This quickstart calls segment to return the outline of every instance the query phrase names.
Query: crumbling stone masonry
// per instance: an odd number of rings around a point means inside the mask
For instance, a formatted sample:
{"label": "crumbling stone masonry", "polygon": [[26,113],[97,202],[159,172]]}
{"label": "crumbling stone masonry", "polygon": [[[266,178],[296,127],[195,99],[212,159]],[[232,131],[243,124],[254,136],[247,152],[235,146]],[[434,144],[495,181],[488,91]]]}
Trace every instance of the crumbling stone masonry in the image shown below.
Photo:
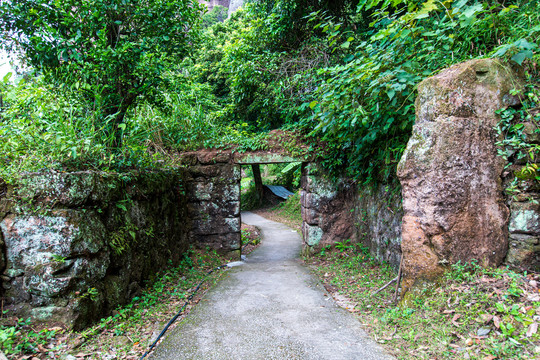
{"label": "crumbling stone masonry", "polygon": [[[540,271],[540,189],[536,180],[528,178],[515,179],[514,172],[520,172],[525,164],[526,159],[516,160],[514,165],[506,169],[504,174],[505,187],[515,186],[515,193],[508,196],[506,203],[510,210],[510,214],[508,227],[509,233],[509,247],[505,262],[510,265],[525,270]],[[539,134],[531,131],[528,126],[525,129],[528,141],[540,143]]]}
{"label": "crumbling stone masonry", "polygon": [[401,189],[394,184],[390,185],[379,184],[375,187],[370,186],[364,187],[358,190],[355,198],[354,215],[354,219],[355,239],[369,248],[371,256],[381,262],[385,262],[391,265],[394,269],[398,269],[401,258],[401,233],[403,213],[401,195]]}
{"label": "crumbling stone masonry", "polygon": [[353,241],[354,229],[354,216],[353,212],[356,188],[350,181],[340,180],[334,183],[325,176],[325,172],[315,163],[303,165],[301,184],[301,207],[303,223],[302,228],[305,254],[310,254],[324,246],[349,240]]}
{"label": "crumbling stone masonry", "polygon": [[231,257],[240,258],[241,246],[240,223],[240,184],[241,176],[240,167],[232,162],[232,153],[228,151],[200,151],[202,152],[184,154],[182,159],[188,175],[186,179],[186,192],[188,200],[188,215],[191,220],[190,237],[194,244],[202,248],[209,247]]}
{"label": "crumbling stone masonry", "polygon": [[341,242],[361,243],[369,249],[371,256],[382,262],[386,262],[398,269],[401,257],[401,221],[403,212],[401,206],[401,195],[399,190],[385,185],[379,185],[375,188],[371,187],[359,187],[352,180],[344,178],[334,181],[327,177],[325,170],[315,163],[306,163],[302,170],[301,193],[301,207],[303,222],[302,228],[304,243],[304,254],[308,255],[326,246]]}
{"label": "crumbling stone masonry", "polygon": [[0,265],[3,297],[6,309],[10,309],[21,316],[29,316],[38,320],[59,322],[75,328],[81,328],[108,314],[119,305],[125,303],[138,294],[144,281],[150,278],[170,264],[177,264],[188,247],[188,234],[189,222],[181,172],[163,172],[111,174],[96,172],[57,173],[51,172],[25,174],[15,186],[2,186],[0,193]]}

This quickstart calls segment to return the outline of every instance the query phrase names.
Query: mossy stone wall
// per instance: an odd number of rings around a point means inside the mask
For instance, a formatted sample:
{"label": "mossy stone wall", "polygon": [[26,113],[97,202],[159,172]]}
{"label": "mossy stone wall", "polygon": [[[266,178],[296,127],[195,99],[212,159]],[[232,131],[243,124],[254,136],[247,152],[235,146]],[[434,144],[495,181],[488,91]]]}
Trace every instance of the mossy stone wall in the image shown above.
{"label": "mossy stone wall", "polygon": [[189,245],[189,230],[191,223],[188,214],[183,170],[114,174],[88,171],[68,173],[49,172],[24,174],[15,185],[5,186],[0,195],[0,239],[2,250],[0,265],[3,297],[6,309],[10,309],[21,316],[29,316],[42,321],[58,321],[70,327],[81,328],[108,314],[119,305],[127,302],[139,293],[144,282],[171,264],[178,264]]}

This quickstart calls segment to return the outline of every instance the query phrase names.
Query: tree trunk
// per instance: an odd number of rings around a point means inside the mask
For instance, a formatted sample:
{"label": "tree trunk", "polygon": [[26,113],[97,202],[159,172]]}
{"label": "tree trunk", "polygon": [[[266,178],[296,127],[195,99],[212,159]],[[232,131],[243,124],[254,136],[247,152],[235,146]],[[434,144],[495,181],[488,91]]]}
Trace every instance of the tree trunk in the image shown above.
{"label": "tree trunk", "polygon": [[254,177],[255,187],[256,192],[255,197],[256,195],[256,201],[257,205],[261,205],[262,203],[264,194],[264,190],[262,180],[260,169],[260,165],[258,164],[252,164],[251,166]]}

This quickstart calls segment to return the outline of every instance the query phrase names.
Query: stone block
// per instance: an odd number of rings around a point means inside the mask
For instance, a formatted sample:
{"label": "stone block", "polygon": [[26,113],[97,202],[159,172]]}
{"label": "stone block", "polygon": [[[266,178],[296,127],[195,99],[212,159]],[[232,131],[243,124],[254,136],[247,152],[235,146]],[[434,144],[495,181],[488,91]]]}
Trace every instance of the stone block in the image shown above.
{"label": "stone block", "polygon": [[323,235],[323,230],[317,226],[314,226],[303,223],[302,225],[302,229],[304,241],[305,244],[312,247],[317,245],[321,242]]}
{"label": "stone block", "polygon": [[250,153],[235,153],[233,161],[237,164],[245,165],[256,164],[267,164],[282,163],[303,162],[308,161],[307,157],[293,157],[287,154],[280,154],[272,152],[262,152],[258,152]]}
{"label": "stone block", "polygon": [[224,183],[202,182],[193,182],[186,185],[186,190],[189,201],[210,201],[218,203],[219,202],[232,202],[240,200],[240,183]]}
{"label": "stone block", "polygon": [[232,218],[228,218],[216,216],[217,217],[212,217],[208,216],[207,218],[200,219],[192,221],[192,230],[193,234],[199,235],[208,234],[225,234],[233,232],[240,232],[240,217]]}
{"label": "stone block", "polygon": [[310,175],[305,177],[306,179],[305,183],[306,185],[305,190],[318,195],[319,197],[324,198],[331,200],[335,198],[338,194],[338,192],[339,180],[337,184],[336,183],[322,177],[320,176]]}
{"label": "stone block", "polygon": [[403,268],[405,277],[403,285],[406,292],[417,279],[429,279],[438,276],[445,270],[441,263],[467,262],[476,258],[483,266],[497,266],[504,260],[508,247],[508,220],[509,212],[503,197],[502,176],[505,164],[502,158],[497,155],[497,135],[494,129],[499,120],[495,113],[498,109],[520,102],[516,97],[511,96],[511,91],[523,83],[513,68],[495,59],[478,59],[455,65],[420,83],[416,103],[416,120],[410,140],[398,166],[398,176],[402,186],[404,215],[403,220],[402,248],[404,257]]}
{"label": "stone block", "polygon": [[241,236],[240,232],[233,232],[235,233],[217,234],[194,234],[192,235],[196,245],[199,247],[203,248],[207,246],[218,251],[218,252],[223,254],[227,254],[232,251],[240,250],[241,246]]}
{"label": "stone block", "polygon": [[322,204],[320,195],[313,193],[302,191],[301,196],[301,205],[307,209],[320,209]]}
{"label": "stone block", "polygon": [[238,217],[240,214],[240,201],[201,201],[194,203],[188,203],[188,209],[189,213],[192,219],[202,219],[210,217]]}
{"label": "stone block", "polygon": [[206,151],[201,151],[197,153],[197,158],[199,162],[204,165],[210,164],[223,163],[227,163],[231,161],[231,151],[215,150],[208,150]]}
{"label": "stone block", "polygon": [[515,202],[511,204],[509,230],[511,234],[533,234],[540,235],[540,211],[539,206],[529,202],[521,202],[517,203]]}
{"label": "stone block", "polygon": [[241,177],[241,173],[239,165],[223,164],[213,164],[211,165],[200,165],[189,167],[188,171],[194,179],[196,181],[210,181],[214,183],[220,182],[224,183],[231,182],[236,182],[240,181]]}
{"label": "stone block", "polygon": [[511,234],[509,241],[509,250],[505,262],[510,265],[520,268],[521,270],[536,271],[540,271],[540,239],[538,236],[534,236],[522,234]]}
{"label": "stone block", "polygon": [[320,220],[321,215],[320,214],[316,209],[312,209],[306,208],[302,206],[301,209],[301,213],[303,221],[307,223],[309,225],[318,225]]}
{"label": "stone block", "polygon": [[29,294],[50,298],[66,295],[76,290],[75,286],[91,283],[104,277],[109,263],[109,250],[105,242],[105,229],[98,216],[92,212],[84,212],[73,210],[58,210],[52,212],[50,216],[25,216],[9,215],[0,224],[0,228],[5,239],[7,267],[4,273],[12,278],[20,278],[21,281],[11,281],[10,289],[6,292],[6,296],[15,302],[26,299]]}
{"label": "stone block", "polygon": [[195,153],[189,152],[191,153],[183,153],[178,155],[178,159],[181,164],[191,166],[196,165],[198,160],[197,159],[197,154]]}

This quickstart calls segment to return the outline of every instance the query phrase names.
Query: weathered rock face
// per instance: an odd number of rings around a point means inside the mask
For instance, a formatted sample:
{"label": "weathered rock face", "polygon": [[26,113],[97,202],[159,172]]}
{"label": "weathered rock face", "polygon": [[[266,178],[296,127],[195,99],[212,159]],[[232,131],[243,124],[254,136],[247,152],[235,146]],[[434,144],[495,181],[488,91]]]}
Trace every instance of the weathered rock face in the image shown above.
{"label": "weathered rock face", "polygon": [[351,182],[343,180],[335,184],[325,178],[324,173],[317,164],[312,163],[303,167],[301,183],[301,207],[303,223],[302,228],[304,243],[304,253],[309,254],[322,247],[337,242],[345,241],[352,238],[354,234],[354,227],[353,209],[356,189]]}
{"label": "weathered rock face", "polygon": [[177,264],[188,246],[188,220],[186,199],[181,193],[181,174],[169,172],[110,174],[91,172],[71,173],[42,173],[24,175],[16,187],[10,187],[0,194],[0,236],[3,251],[1,263],[3,295],[7,306],[22,316],[30,316],[41,321],[58,321],[72,327],[80,328],[105,315],[138,293],[143,282],[171,263]]}
{"label": "weathered rock face", "polygon": [[228,7],[229,9],[228,15],[230,18],[230,15],[244,4],[244,0],[230,0],[230,3]]}
{"label": "weathered rock face", "polygon": [[212,10],[215,6],[222,6],[228,8],[229,8],[229,6],[230,0],[206,0],[208,1],[203,0],[199,0],[199,3],[203,4],[207,6],[208,10]]}
{"label": "weathered rock face", "polygon": [[497,155],[495,126],[498,120],[494,112],[499,109],[518,102],[508,93],[519,84],[517,73],[497,60],[484,59],[469,61],[452,67],[433,77],[422,82],[418,87],[416,123],[405,153],[398,167],[398,174],[403,190],[403,203],[402,250],[404,257],[403,267],[405,279],[404,284],[405,289],[410,288],[417,279],[434,277],[443,272],[444,264],[477,259],[484,265],[498,265],[504,260],[508,246],[508,221],[509,211],[504,201],[501,176],[505,163]]}
{"label": "weathered rock face", "polygon": [[403,212],[401,201],[401,192],[393,186],[380,184],[376,188],[366,187],[359,190],[357,194],[354,212],[355,238],[369,248],[371,256],[381,262],[386,262],[396,269],[399,267],[401,256],[401,233]]}

